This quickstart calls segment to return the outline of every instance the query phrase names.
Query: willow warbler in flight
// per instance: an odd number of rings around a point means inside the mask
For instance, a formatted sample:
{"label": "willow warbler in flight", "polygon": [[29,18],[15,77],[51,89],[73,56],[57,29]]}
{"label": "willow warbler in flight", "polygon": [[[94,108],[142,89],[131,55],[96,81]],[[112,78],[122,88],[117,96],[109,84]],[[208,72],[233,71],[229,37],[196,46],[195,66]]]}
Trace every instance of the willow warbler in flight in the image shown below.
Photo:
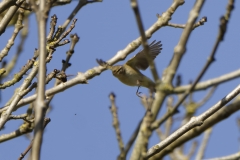
{"label": "willow warbler in flight", "polygon": [[[144,50],[141,50],[132,58],[122,65],[118,65],[112,66],[100,59],[96,60],[98,64],[106,68],[111,70],[113,75],[117,78],[123,83],[130,86],[138,86],[138,89],[141,86],[148,88],[152,91],[155,91],[155,84],[151,79],[147,77],[138,70],[146,70],[149,66],[149,64],[146,56],[147,56],[144,52]],[[156,42],[155,39],[149,46],[149,51],[150,57],[153,61],[159,53],[161,53],[162,48],[160,47],[162,46],[161,41]],[[140,98],[138,91],[136,93]]]}

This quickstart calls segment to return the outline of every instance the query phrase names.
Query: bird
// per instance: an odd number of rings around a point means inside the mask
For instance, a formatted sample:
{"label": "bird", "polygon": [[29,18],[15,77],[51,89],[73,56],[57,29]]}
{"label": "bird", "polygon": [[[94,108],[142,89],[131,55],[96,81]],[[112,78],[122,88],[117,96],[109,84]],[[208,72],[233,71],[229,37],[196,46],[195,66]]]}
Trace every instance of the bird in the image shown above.
{"label": "bird", "polygon": [[[155,83],[149,78],[140,72],[139,70],[146,70],[149,66],[149,64],[144,50],[142,49],[132,58],[128,60],[125,64],[112,66],[110,65],[106,62],[101,59],[96,59],[97,63],[101,66],[112,71],[113,76],[114,76],[120,80],[120,81],[126,85],[131,86],[137,86],[138,88],[136,94],[137,96],[141,97],[140,94],[142,92],[138,92],[138,91],[141,86],[149,89],[154,92],[156,91],[155,88]],[[160,52],[161,54],[162,46],[161,41],[156,42],[156,40],[155,40],[150,44],[149,45],[149,56],[153,61]]]}

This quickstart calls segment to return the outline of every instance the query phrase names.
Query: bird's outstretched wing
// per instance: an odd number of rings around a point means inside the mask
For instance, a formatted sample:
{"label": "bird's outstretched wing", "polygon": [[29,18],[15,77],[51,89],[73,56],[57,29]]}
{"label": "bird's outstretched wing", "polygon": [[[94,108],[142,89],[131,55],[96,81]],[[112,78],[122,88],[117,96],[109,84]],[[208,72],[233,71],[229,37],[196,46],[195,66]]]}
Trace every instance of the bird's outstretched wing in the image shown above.
{"label": "bird's outstretched wing", "polygon": [[[146,56],[144,52],[144,50],[139,51],[133,58],[132,58],[126,62],[126,64],[134,68],[137,68],[142,70],[146,70],[148,68],[149,64],[147,60]],[[162,46],[161,41],[156,42],[156,40],[155,40],[149,45],[150,57],[153,59],[155,59],[158,54],[161,53],[162,48],[160,47]]]}

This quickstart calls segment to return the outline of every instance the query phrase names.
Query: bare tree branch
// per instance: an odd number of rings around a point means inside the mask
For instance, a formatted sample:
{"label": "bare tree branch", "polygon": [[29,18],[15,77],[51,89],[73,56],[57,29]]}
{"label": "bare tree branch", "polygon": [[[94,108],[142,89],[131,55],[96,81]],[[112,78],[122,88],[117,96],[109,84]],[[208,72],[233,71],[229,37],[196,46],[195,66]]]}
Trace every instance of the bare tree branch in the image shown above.
{"label": "bare tree branch", "polygon": [[[207,22],[207,17],[202,17],[198,22],[194,24],[192,29],[194,30],[196,28],[202,25],[204,25],[205,22]],[[184,28],[187,26],[184,24],[175,24],[168,22],[168,24],[167,25],[171,27],[178,28]]]}
{"label": "bare tree branch", "polygon": [[[117,112],[117,108],[115,104],[115,97],[116,97],[114,93],[110,93],[109,98],[111,102],[111,106],[110,108],[113,118],[113,122],[112,124],[115,130],[118,143],[118,144],[120,151],[120,155],[124,155],[121,153],[124,152],[124,145],[123,140],[121,135],[120,124],[118,118]],[[126,158],[124,157],[119,156],[118,159],[120,160]]]}
{"label": "bare tree branch", "polygon": [[22,25],[24,14],[23,14],[24,12],[21,8],[19,11],[18,18],[17,22],[16,22],[14,31],[12,36],[8,41],[7,45],[6,46],[0,53],[0,62],[2,61],[5,56],[7,56],[7,55],[11,48],[14,44],[15,39],[18,34],[23,27],[23,23]]}
{"label": "bare tree branch", "polygon": [[3,0],[0,4],[0,14],[5,11],[5,10],[11,6],[13,6],[16,2],[16,0]]}
{"label": "bare tree branch", "polygon": [[25,122],[19,127],[20,128],[10,133],[1,135],[0,138],[0,143],[4,142],[9,140],[23,135],[27,133],[32,132],[33,126],[31,123]]}
{"label": "bare tree branch", "polygon": [[146,57],[148,61],[155,83],[156,82],[159,80],[159,76],[156,69],[155,65],[153,61],[150,57],[149,50],[149,46],[147,40],[147,38],[151,38],[146,36],[148,35],[145,35],[143,24],[141,18],[140,12],[138,7],[138,3],[137,0],[131,0],[131,5],[134,12],[135,16],[138,26],[139,31],[142,39],[142,42],[141,40],[145,53],[146,53]]}
{"label": "bare tree branch", "polygon": [[[195,86],[194,91],[204,90],[210,87],[221,84],[240,77],[240,70],[236,70],[236,71],[231,72],[216,78],[211,79],[201,82],[200,82]],[[180,86],[173,89],[173,93],[183,93],[191,87],[191,85],[186,85],[184,86]]]}
{"label": "bare tree branch", "polygon": [[176,131],[164,140],[158,144],[155,145],[148,150],[148,154],[147,157],[149,158],[156,154],[162,150],[170,144],[179,138],[184,134],[195,127],[203,125],[204,121],[207,119],[216,112],[240,93],[240,85],[238,85],[235,89],[223,98],[213,106],[206,111],[200,115],[196,117],[192,117],[190,121],[181,127]]}
{"label": "bare tree branch", "polygon": [[[29,145],[23,153],[21,153],[19,158],[18,159],[18,160],[22,160],[25,156],[31,149],[32,148],[34,139],[33,139]],[[44,120],[44,124],[43,129],[45,129],[46,125],[52,120],[49,118],[45,118]]]}
{"label": "bare tree branch", "polygon": [[[32,80],[36,75],[37,74],[38,66],[34,66],[31,72],[27,77],[27,80],[23,82],[23,83],[11,99],[12,100],[8,103],[10,103],[8,107],[5,112],[2,112],[0,120],[0,129],[2,129],[7,120],[9,116],[12,112],[17,104],[24,95],[20,93],[22,92],[29,86]],[[31,64],[31,67],[35,61],[35,60],[37,57],[37,55],[34,55],[33,59],[29,61],[29,64]],[[24,68],[23,66],[23,73],[25,73],[25,68],[30,68],[27,64]]]}
{"label": "bare tree branch", "polygon": [[[50,6],[47,6],[47,4],[45,0],[40,0],[39,8],[36,8],[36,14],[38,25],[38,33],[39,37],[38,41],[39,45],[39,66],[38,81],[37,98],[35,104],[35,111],[34,132],[34,138],[32,146],[32,150],[31,159],[34,160],[39,160],[40,158],[40,154],[41,150],[42,140],[44,125],[43,126],[46,108],[45,97],[44,92],[45,94],[45,86],[46,66],[46,59],[47,55],[46,44],[46,23]],[[34,4],[36,3],[32,1],[33,5]]]}
{"label": "bare tree branch", "polygon": [[[5,69],[6,67],[6,72],[3,76],[3,78],[4,78],[9,75],[16,65],[16,64],[18,61],[19,57],[23,50],[23,47],[25,43],[28,33],[29,28],[28,25],[28,20],[26,17],[24,20],[24,26],[22,30],[21,31],[21,38],[20,42],[17,47],[17,50],[13,58],[7,63]],[[20,12],[20,9],[19,10]]]}
{"label": "bare tree branch", "polygon": [[196,151],[198,145],[197,141],[193,141],[195,142],[192,142],[192,146],[190,147],[189,152],[187,156],[188,156],[190,160]]}
{"label": "bare tree branch", "polygon": [[240,157],[240,152],[237,152],[237,153],[230,155],[222,157],[207,159],[204,160],[238,160]]}
{"label": "bare tree branch", "polygon": [[[161,119],[152,125],[152,129],[153,129],[161,125],[165,120],[176,112],[178,108],[189,94],[190,93],[194,90],[194,88],[205,73],[207,69],[208,69],[210,65],[215,59],[215,55],[218,47],[221,41],[223,41],[223,38],[225,34],[228,22],[229,19],[224,19],[226,18],[222,17],[220,19],[219,33],[212,51],[208,59],[203,68],[197,77],[192,85],[181,97],[177,103],[170,112],[166,113]],[[196,4],[191,12],[189,19],[189,20],[195,17],[197,13],[198,13],[201,6],[203,5],[204,1],[205,0],[198,0],[196,3]],[[180,49],[181,52],[175,52],[181,55],[185,49],[183,50],[181,49],[185,48],[186,42],[185,38],[184,36],[183,41],[184,46],[181,46],[181,42],[179,42],[179,45],[174,49]],[[229,12],[228,10],[225,12],[229,13],[229,16],[226,17],[230,17],[230,12],[232,11],[233,7],[233,6],[232,7],[228,7],[227,9],[231,9]],[[173,75],[169,77],[170,79],[171,81],[172,79],[174,75]],[[176,67],[178,66],[173,65],[176,70]],[[186,30],[192,28],[185,28]],[[233,5],[233,4],[229,4],[229,5]],[[182,37],[184,34],[183,32],[183,34]],[[177,57],[179,56],[178,54]],[[174,72],[175,74],[175,69]],[[179,58],[181,58],[180,56]],[[170,73],[172,73],[171,71]],[[172,62],[173,64],[173,61]],[[177,64],[177,61],[176,62]]]}
{"label": "bare tree branch", "polygon": [[90,1],[86,0],[79,0],[79,3],[78,4],[69,16],[62,26],[62,32],[64,32],[67,27],[72,20],[81,8],[86,5],[92,3],[98,2],[102,2],[102,0],[91,0],[93,1],[89,0]]}
{"label": "bare tree branch", "polygon": [[[45,94],[47,97],[63,91],[69,88],[78,84],[86,84],[88,80],[100,74],[101,74],[101,72],[105,70],[103,66],[99,66],[88,70],[84,73],[80,73],[74,78],[70,80],[63,84],[61,84],[46,91]],[[170,20],[172,13],[173,15],[173,10],[175,11],[178,7],[184,3],[185,2],[181,0],[177,0],[173,2],[173,3],[167,11],[160,17],[158,19],[145,33],[150,36],[154,33],[163,26],[164,26],[167,21]],[[115,64],[116,63],[121,60],[124,60],[128,54],[129,55],[132,52],[139,47],[141,41],[141,37],[139,37],[128,45],[127,46],[127,47],[122,50],[118,51],[114,57],[110,59],[107,63],[111,65]],[[31,96],[21,100],[18,104],[15,109],[30,103],[34,101],[37,95],[33,95]],[[8,108],[8,106],[4,106],[1,110],[0,108],[0,113]],[[158,96],[156,95],[156,97],[160,97]],[[159,103],[155,104],[158,105],[158,104]]]}
{"label": "bare tree branch", "polygon": [[5,32],[5,30],[7,26],[17,11],[21,5],[26,0],[18,0],[16,3],[16,5],[11,6],[7,12],[4,16],[2,20],[0,22],[0,35]]}

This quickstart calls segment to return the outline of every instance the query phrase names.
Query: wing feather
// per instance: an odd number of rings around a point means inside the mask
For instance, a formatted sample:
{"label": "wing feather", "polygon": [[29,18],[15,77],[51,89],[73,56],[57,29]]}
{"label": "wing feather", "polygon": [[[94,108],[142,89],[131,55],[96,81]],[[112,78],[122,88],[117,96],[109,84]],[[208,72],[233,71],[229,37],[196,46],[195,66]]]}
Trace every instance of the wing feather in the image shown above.
{"label": "wing feather", "polygon": [[[139,51],[133,58],[132,58],[126,62],[126,64],[134,68],[137,68],[142,70],[146,70],[149,66],[149,64],[147,60],[146,56],[144,52],[144,50]],[[152,58],[153,61],[159,53],[161,53],[162,48],[161,48],[162,46],[161,41],[156,42],[156,40],[155,40],[150,44],[149,45],[150,53],[149,53],[151,58]]]}

